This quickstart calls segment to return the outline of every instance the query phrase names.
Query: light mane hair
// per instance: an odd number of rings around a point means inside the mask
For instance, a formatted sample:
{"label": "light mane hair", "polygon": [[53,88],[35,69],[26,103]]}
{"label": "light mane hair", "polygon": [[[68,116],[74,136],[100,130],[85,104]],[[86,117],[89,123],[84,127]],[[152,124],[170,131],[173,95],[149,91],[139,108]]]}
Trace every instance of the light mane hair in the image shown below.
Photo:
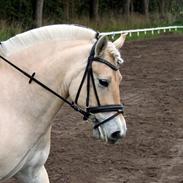
{"label": "light mane hair", "polygon": [[68,40],[87,40],[92,41],[94,40],[96,35],[96,31],[92,30],[92,29],[74,25],[68,25],[62,24],[64,25],[54,25],[46,26],[28,31],[17,35],[11,38],[6,41],[1,42],[0,47],[0,53],[4,56],[12,55],[11,54],[21,50],[21,49],[29,47],[36,43],[44,41],[55,40],[67,41]]}
{"label": "light mane hair", "polygon": [[114,59],[116,64],[118,65],[119,63],[119,65],[123,63],[124,61],[121,57],[121,55],[117,48],[115,46],[112,42],[108,42],[108,47],[107,45],[106,51],[110,53]]}

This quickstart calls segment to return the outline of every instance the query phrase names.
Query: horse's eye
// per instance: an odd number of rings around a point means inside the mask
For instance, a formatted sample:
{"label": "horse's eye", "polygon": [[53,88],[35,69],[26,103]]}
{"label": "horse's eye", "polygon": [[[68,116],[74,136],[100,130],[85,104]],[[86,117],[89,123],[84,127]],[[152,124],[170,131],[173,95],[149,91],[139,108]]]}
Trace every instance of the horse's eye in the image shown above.
{"label": "horse's eye", "polygon": [[105,79],[99,79],[99,84],[104,87],[108,87],[109,83],[109,81]]}

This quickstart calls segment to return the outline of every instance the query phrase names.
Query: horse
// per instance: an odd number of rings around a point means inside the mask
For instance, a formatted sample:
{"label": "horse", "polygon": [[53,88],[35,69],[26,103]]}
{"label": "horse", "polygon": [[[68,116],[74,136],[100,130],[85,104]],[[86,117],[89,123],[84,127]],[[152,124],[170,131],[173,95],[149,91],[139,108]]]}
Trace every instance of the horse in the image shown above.
{"label": "horse", "polygon": [[[96,31],[92,29],[74,25],[50,25],[28,31],[17,35],[5,41],[1,42],[0,47],[0,132],[0,181],[4,181],[12,177],[16,178],[19,183],[49,183],[49,178],[44,165],[49,155],[50,149],[50,136],[52,124],[52,120],[61,107],[66,102],[73,108],[83,114],[85,118],[93,122],[94,125],[93,132],[94,137],[99,138],[110,143],[114,143],[119,139],[125,136],[127,129],[125,120],[123,116],[120,98],[119,87],[122,77],[119,71],[119,66],[123,61],[118,50],[124,43],[126,35],[122,35],[114,42],[109,41],[106,36],[99,36]],[[23,75],[20,70],[25,74]]]}

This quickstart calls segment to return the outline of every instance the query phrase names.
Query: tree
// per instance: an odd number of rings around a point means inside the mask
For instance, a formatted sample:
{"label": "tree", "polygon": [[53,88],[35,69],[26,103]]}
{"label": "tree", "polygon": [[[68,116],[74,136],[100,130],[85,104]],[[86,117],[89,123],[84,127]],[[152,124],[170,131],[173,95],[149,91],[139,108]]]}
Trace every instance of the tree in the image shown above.
{"label": "tree", "polygon": [[64,6],[64,18],[68,21],[70,17],[70,0],[64,0],[63,4]]}
{"label": "tree", "polygon": [[164,18],[165,16],[165,0],[160,0],[159,3],[159,9],[161,18]]}
{"label": "tree", "polygon": [[36,0],[35,14],[34,17],[34,23],[36,27],[41,27],[42,26],[43,18],[43,10],[44,0]]}
{"label": "tree", "polygon": [[149,0],[143,0],[144,6],[144,13],[147,18],[149,17]]}
{"label": "tree", "polygon": [[89,16],[90,20],[97,21],[98,21],[98,12],[99,4],[99,0],[90,0],[90,2],[89,6],[90,4],[89,9]]}
{"label": "tree", "polygon": [[126,0],[125,5],[125,14],[128,18],[130,14],[130,6],[131,0]]}

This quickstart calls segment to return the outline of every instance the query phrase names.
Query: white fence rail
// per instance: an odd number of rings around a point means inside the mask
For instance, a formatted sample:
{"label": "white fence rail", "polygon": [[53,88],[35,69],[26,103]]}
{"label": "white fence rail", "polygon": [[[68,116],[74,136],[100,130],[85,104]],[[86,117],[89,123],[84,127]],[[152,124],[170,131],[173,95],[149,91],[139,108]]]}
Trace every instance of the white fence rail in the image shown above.
{"label": "white fence rail", "polygon": [[140,34],[140,32],[144,32],[144,34],[147,34],[147,32],[151,32],[153,35],[156,31],[159,35],[161,31],[165,32],[170,31],[168,32],[177,31],[179,29],[183,29],[183,26],[167,26],[169,27],[164,27],[148,28],[142,29],[126,30],[119,31],[109,32],[101,32],[100,35],[111,35],[113,38],[116,34],[127,33],[128,33],[130,37],[131,37],[133,33],[136,33],[138,37]]}

